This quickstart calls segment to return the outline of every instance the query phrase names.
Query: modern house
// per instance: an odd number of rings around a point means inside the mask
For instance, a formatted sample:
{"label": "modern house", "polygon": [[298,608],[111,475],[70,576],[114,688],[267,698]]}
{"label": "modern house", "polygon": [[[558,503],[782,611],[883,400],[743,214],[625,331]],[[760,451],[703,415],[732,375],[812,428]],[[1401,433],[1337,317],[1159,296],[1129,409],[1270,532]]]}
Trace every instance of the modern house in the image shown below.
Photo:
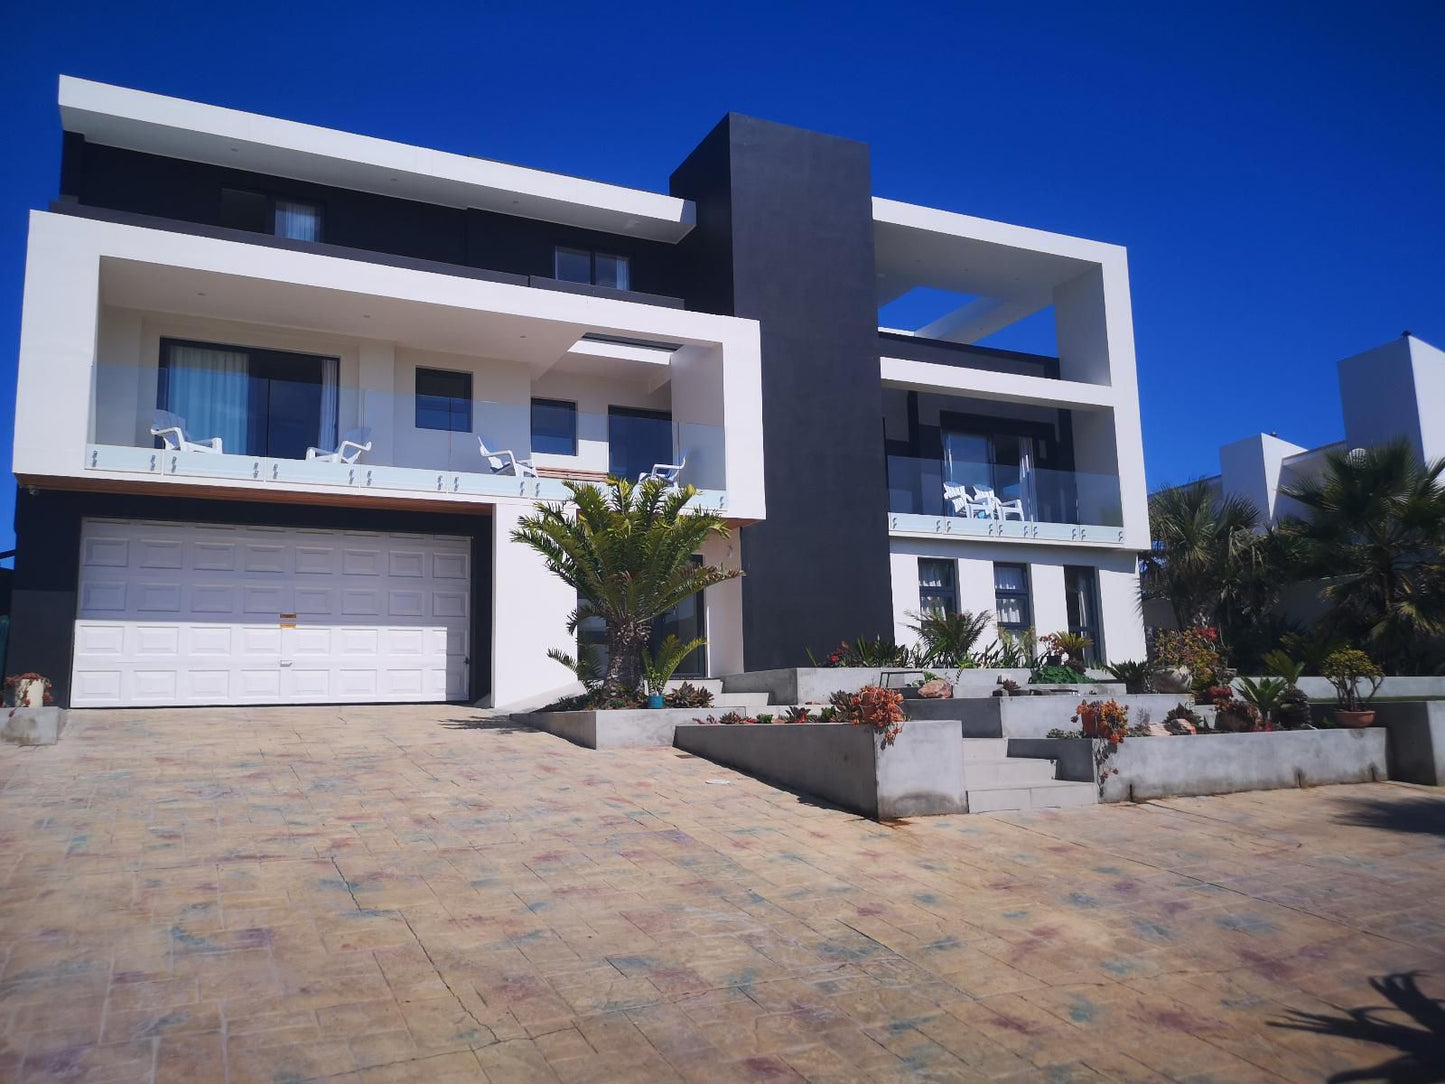
{"label": "modern house", "polygon": [[1345,439],[1311,449],[1284,440],[1273,434],[1257,434],[1220,447],[1220,474],[1204,479],[1222,494],[1246,497],[1260,510],[1262,520],[1272,523],[1303,511],[1282,491],[1291,485],[1319,475],[1330,452],[1364,449],[1401,440],[1408,444],[1422,464],[1445,457],[1445,352],[1408,333],[1337,363]]}
{"label": "modern house", "polygon": [[[907,635],[905,614],[925,606],[997,610],[1002,627],[1088,630],[1114,659],[1143,655],[1135,557],[1149,542],[1127,272],[1122,248],[873,197],[866,145],[729,114],[673,173],[667,194],[631,189],[64,77],[58,94],[64,134],[58,199],[30,217],[14,440],[17,549],[8,669],[50,676],[58,703],[81,706],[461,700],[508,706],[541,702],[571,682],[546,649],[568,646],[569,590],[509,535],[537,500],[565,498],[564,480],[638,475],[669,465],[736,529],[702,556],[746,571],[672,614],[666,624],[710,639],[689,670],[703,676],[801,663],[852,636]],[[910,331],[879,329],[880,308],[920,287],[955,298],[945,313]],[[1053,317],[1056,357],[997,350],[977,342],[1019,320]]]}

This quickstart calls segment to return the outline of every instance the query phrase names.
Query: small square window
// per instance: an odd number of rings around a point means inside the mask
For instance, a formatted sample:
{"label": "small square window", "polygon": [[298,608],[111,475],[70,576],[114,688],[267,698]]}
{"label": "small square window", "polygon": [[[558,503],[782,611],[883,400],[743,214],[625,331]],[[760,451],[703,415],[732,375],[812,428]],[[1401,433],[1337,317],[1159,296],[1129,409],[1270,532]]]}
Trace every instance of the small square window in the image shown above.
{"label": "small square window", "polygon": [[220,194],[220,225],[228,228],[260,233],[268,231],[269,201],[263,193],[223,187]]}
{"label": "small square window", "polygon": [[274,225],[274,236],[303,241],[321,241],[321,209],[315,204],[278,199],[275,206]]}
{"label": "small square window", "polygon": [[593,281],[595,285],[625,290],[629,289],[629,262],[626,257],[597,253],[594,257],[594,276]]}
{"label": "small square window", "polygon": [[531,449],[533,453],[573,456],[577,455],[577,411],[575,403],[548,399],[532,399],[531,404]]}
{"label": "small square window", "polygon": [[416,374],[415,424],[417,428],[457,432],[470,432],[472,427],[472,374],[466,373],[418,368]]}
{"label": "small square window", "polygon": [[558,247],[555,251],[555,278],[559,280],[587,284],[592,283],[592,254],[587,251]]}

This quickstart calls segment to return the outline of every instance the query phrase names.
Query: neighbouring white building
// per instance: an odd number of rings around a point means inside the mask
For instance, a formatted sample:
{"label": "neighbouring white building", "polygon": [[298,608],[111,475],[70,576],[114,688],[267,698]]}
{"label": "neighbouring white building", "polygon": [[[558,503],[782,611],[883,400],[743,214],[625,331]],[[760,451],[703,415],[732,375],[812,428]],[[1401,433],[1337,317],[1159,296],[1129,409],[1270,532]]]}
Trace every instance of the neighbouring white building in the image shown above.
{"label": "neighbouring white building", "polygon": [[1271,523],[1303,512],[1282,490],[1291,485],[1319,475],[1330,452],[1365,449],[1400,440],[1406,441],[1422,464],[1445,457],[1445,352],[1408,333],[1338,363],[1338,379],[1345,434],[1343,439],[1311,450],[1271,434],[1258,434],[1220,447],[1220,474],[1204,479],[1223,494],[1246,497],[1260,510],[1262,521]]}
{"label": "neighbouring white building", "polygon": [[[1142,657],[1136,558],[1149,536],[1125,252],[1122,248],[873,197],[866,145],[737,115],[728,115],[671,176],[668,194],[626,188],[65,77],[59,87],[64,144],[58,200],[30,216],[14,433],[17,547],[8,669],[51,676],[59,704],[89,706],[458,700],[510,706],[541,702],[571,685],[546,649],[569,646],[564,623],[576,600],[510,532],[537,500],[564,498],[563,480],[636,475],[670,463],[735,530],[703,556],[745,570],[660,623],[710,640],[684,671],[701,677],[792,664],[854,635],[907,635],[905,613],[927,606],[997,610],[1001,626],[1088,630],[1109,658]],[[909,332],[879,329],[878,308],[920,286],[966,296],[953,311]],[[992,350],[976,341],[1046,309],[1056,323],[1057,357]]]}

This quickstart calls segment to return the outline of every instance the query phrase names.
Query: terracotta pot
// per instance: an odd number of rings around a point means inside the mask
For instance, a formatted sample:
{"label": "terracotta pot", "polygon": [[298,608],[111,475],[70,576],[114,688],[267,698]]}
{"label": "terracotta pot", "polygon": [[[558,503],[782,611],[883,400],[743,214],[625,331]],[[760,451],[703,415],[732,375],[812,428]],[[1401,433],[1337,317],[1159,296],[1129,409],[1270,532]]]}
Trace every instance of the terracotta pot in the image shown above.
{"label": "terracotta pot", "polygon": [[1373,710],[1351,711],[1337,710],[1334,714],[1337,721],[1342,727],[1359,728],[1365,728],[1373,725],[1377,713]]}

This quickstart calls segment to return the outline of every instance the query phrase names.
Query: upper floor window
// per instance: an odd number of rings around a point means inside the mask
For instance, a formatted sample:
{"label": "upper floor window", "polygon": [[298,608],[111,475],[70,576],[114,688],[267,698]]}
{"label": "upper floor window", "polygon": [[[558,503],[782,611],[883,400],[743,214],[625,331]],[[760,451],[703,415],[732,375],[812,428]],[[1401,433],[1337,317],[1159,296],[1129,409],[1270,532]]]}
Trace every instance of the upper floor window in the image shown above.
{"label": "upper floor window", "polygon": [[416,392],[415,411],[415,428],[459,432],[470,432],[472,427],[472,373],[417,368],[415,379]]}
{"label": "upper floor window", "polygon": [[221,192],[220,223],[226,227],[260,233],[269,233],[279,237],[307,241],[322,241],[322,216],[320,206],[314,203],[271,197],[264,193],[241,189],[223,188]]}
{"label": "upper floor window", "polygon": [[575,403],[548,399],[532,399],[531,404],[531,451],[535,453],[575,456],[577,452],[577,409]]}
{"label": "upper floor window", "polygon": [[275,204],[274,225],[274,234],[279,237],[307,241],[321,241],[321,212],[319,206],[309,203],[278,199]]}
{"label": "upper floor window", "polygon": [[952,615],[958,613],[958,601],[956,577],[956,561],[949,559],[938,559],[920,558],[918,562],[920,606],[921,612],[942,615]]}
{"label": "upper floor window", "polygon": [[629,289],[629,262],[628,257],[558,246],[555,250],[554,265],[554,275],[558,280],[588,284],[625,290]]}

